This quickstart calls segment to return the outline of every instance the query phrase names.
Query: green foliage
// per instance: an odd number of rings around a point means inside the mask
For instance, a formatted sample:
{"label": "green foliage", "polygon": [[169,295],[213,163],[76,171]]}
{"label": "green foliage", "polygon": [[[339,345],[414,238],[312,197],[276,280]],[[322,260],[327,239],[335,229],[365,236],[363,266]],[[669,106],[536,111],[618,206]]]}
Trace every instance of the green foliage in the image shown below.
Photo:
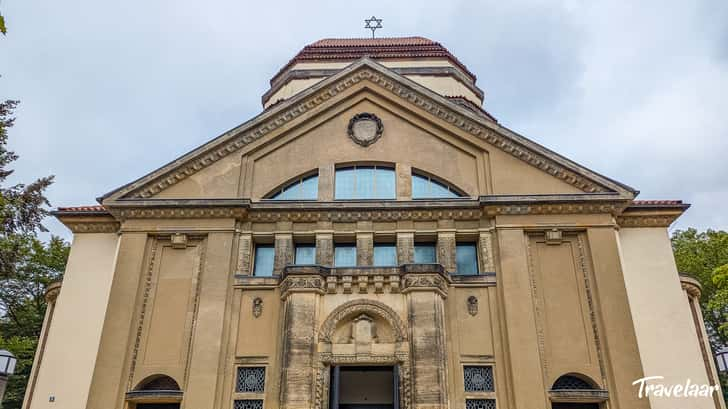
{"label": "green foliage", "polygon": [[4,17],[0,14],[0,34],[1,32],[4,36],[7,32]]}
{"label": "green foliage", "polygon": [[701,306],[707,329],[714,347],[728,344],[728,328],[726,324],[728,313],[728,232],[710,230],[699,232],[693,228],[685,230],[677,230],[672,237],[672,245],[678,270],[694,277],[700,282],[703,288],[701,299]]}
{"label": "green foliage", "polygon": [[[46,188],[53,182],[53,177],[49,176],[37,180],[27,185],[23,184],[17,184],[9,186],[0,186],[0,277],[13,275],[22,243],[30,237],[34,237],[37,230],[44,230],[40,222],[48,213],[45,207],[49,204],[44,195]],[[14,172],[6,167],[19,157],[13,152],[7,149],[8,136],[7,129],[13,126],[14,120],[13,113],[19,101],[8,100],[0,103],[0,185]]]}
{"label": "green foliage", "polygon": [[27,237],[19,242],[19,252],[13,276],[0,277],[0,310],[4,313],[0,320],[0,347],[8,350],[18,357],[18,366],[15,374],[10,379],[3,403],[2,409],[13,409],[21,407],[25,388],[28,380],[37,343],[46,310],[45,289],[49,283],[59,280],[62,276],[69,252],[69,245],[59,237],[53,237],[47,244],[33,237]]}
{"label": "green foliage", "polygon": [[13,409],[20,408],[22,404],[26,387],[32,366],[35,352],[37,345],[37,338],[33,337],[20,337],[16,336],[7,338],[0,334],[0,349],[10,350],[17,357],[16,371],[14,375],[9,378],[3,401],[0,407],[4,409]]}

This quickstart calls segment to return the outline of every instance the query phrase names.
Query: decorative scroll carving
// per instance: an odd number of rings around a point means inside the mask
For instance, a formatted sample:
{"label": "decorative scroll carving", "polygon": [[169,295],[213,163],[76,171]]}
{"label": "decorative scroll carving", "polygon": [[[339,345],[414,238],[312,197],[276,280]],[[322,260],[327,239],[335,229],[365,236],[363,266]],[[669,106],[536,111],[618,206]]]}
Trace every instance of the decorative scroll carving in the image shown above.
{"label": "decorative scroll carving", "polygon": [[403,280],[403,287],[402,292],[405,293],[418,290],[434,290],[441,294],[444,298],[447,295],[448,285],[447,281],[439,274],[406,274]]}
{"label": "decorative scroll carving", "polygon": [[366,147],[374,143],[382,136],[383,130],[383,125],[381,119],[375,115],[370,113],[361,113],[352,117],[348,125],[347,132],[350,138],[356,143],[364,147]]}
{"label": "decorative scroll carving", "polygon": [[252,313],[255,318],[259,318],[261,316],[263,308],[263,300],[259,297],[255,297],[257,298],[253,299],[252,306]]}
{"label": "decorative scroll carving", "polygon": [[407,334],[405,325],[397,313],[388,306],[378,301],[366,299],[357,299],[345,303],[339,306],[327,317],[322,326],[319,335],[319,342],[331,342],[331,338],[338,322],[346,317],[357,314],[364,314],[375,315],[381,317],[390,325],[394,332],[396,341],[401,342],[407,338]]}
{"label": "decorative scroll carving", "polygon": [[285,299],[290,291],[312,291],[324,293],[324,280],[319,276],[308,277],[306,276],[287,276],[280,284],[281,297]]}
{"label": "decorative scroll carving", "polygon": [[51,304],[55,302],[60,292],[62,285],[62,281],[55,281],[47,285],[44,297],[47,303]]}
{"label": "decorative scroll carving", "polygon": [[469,296],[467,300],[467,304],[468,312],[471,316],[474,316],[478,314],[479,307],[478,306],[478,298],[474,296]]}

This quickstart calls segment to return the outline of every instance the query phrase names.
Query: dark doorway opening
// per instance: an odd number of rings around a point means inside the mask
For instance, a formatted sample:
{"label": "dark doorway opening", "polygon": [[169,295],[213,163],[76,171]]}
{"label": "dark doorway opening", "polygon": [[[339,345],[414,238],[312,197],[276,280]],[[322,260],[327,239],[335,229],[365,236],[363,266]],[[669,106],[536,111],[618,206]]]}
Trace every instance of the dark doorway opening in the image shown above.
{"label": "dark doorway opening", "polygon": [[331,370],[330,395],[330,409],[399,409],[399,385],[397,366],[333,366]]}

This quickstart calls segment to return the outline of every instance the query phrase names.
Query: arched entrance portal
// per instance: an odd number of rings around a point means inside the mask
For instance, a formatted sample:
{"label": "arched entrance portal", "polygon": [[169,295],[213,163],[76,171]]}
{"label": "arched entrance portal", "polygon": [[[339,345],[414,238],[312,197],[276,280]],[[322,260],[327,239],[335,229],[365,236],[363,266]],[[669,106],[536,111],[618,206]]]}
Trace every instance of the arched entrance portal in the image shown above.
{"label": "arched entrance portal", "polygon": [[335,309],[323,323],[319,337],[319,372],[316,388],[316,408],[329,409],[391,409],[408,408],[411,401],[409,347],[405,325],[398,315],[387,305],[374,300],[360,299],[345,303]]}

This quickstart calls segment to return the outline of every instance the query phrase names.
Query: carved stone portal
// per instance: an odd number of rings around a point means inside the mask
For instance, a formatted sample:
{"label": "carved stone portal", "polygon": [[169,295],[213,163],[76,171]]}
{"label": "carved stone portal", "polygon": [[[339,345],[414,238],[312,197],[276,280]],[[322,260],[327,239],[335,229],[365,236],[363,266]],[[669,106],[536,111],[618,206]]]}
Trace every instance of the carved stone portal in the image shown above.
{"label": "carved stone portal", "polygon": [[332,365],[355,365],[360,364],[397,366],[399,375],[399,386],[400,408],[410,408],[412,399],[410,354],[406,326],[397,313],[388,306],[376,300],[360,299],[344,303],[332,311],[324,321],[319,333],[318,354],[318,373],[315,380],[314,409],[328,409],[329,377]]}

